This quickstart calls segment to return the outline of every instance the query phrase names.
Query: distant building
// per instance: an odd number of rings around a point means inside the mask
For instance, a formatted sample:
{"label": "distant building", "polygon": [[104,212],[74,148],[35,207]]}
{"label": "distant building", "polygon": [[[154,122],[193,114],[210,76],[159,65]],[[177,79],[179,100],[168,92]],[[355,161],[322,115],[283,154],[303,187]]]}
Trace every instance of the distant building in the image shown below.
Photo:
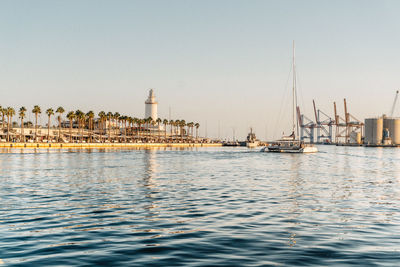
{"label": "distant building", "polygon": [[148,98],[147,99],[145,102],[145,118],[149,118],[150,117],[155,121],[156,121],[158,117],[157,114],[157,106],[158,104],[155,98],[155,95],[153,89],[150,89]]}

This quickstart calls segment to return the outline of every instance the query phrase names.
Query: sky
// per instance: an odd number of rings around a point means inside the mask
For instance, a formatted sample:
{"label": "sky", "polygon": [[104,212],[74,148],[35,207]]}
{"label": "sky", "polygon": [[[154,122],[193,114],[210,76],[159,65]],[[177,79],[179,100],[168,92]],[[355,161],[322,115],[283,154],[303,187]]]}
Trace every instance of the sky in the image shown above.
{"label": "sky", "polygon": [[[279,138],[282,132],[288,133],[291,124],[290,79],[293,39],[296,44],[296,58],[298,82],[298,101],[302,113],[313,119],[312,99],[316,100],[317,108],[333,116],[333,101],[337,102],[339,114],[343,116],[343,98],[347,99],[349,112],[359,120],[390,113],[396,90],[400,88],[400,1],[360,1],[288,0],[266,1],[210,0],[195,1],[153,0],[139,1],[129,0],[103,1],[77,0],[59,1],[1,0],[0,5],[0,106],[13,106],[16,110],[23,106],[32,111],[33,105],[40,105],[43,111],[50,107],[63,106],[66,111],[79,109],[83,111],[110,111],[134,117],[144,117],[144,104],[150,87],[154,89],[158,102],[159,117],[175,119],[199,122],[201,135],[231,139],[234,131],[237,138],[244,139],[252,126],[258,138],[263,140]],[[48,119],[43,113],[40,119],[44,126]],[[396,107],[395,115],[400,116],[400,107]],[[28,113],[28,119],[33,120],[33,116]]]}

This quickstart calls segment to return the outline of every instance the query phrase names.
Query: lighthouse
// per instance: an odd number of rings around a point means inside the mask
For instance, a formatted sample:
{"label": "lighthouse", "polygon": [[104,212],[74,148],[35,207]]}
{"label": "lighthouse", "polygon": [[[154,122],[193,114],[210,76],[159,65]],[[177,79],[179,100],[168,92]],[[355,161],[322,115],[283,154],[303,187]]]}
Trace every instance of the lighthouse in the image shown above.
{"label": "lighthouse", "polygon": [[155,97],[153,89],[150,89],[148,98],[147,99],[145,102],[145,118],[147,118],[151,117],[154,121],[157,120],[157,106],[158,104],[155,98]]}

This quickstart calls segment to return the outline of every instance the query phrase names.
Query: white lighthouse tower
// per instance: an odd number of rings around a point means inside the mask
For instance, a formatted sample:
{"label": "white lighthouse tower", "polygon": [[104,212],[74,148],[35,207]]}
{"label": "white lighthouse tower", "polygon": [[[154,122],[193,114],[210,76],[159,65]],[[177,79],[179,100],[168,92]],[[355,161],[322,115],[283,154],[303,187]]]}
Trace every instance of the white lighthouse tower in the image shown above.
{"label": "white lighthouse tower", "polygon": [[153,89],[150,89],[148,98],[147,99],[145,102],[145,118],[147,118],[151,117],[154,121],[157,120],[157,106],[158,104],[155,98],[155,97]]}

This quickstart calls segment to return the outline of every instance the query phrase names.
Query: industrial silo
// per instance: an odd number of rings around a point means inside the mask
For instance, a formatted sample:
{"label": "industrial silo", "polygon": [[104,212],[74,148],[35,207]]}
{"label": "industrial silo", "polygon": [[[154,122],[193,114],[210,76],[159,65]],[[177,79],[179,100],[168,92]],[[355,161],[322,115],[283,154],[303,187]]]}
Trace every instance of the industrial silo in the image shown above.
{"label": "industrial silo", "polygon": [[376,145],[381,144],[382,140],[383,128],[383,119],[381,118],[367,118],[369,119],[365,119],[365,141],[363,141],[367,144],[374,144]]}
{"label": "industrial silo", "polygon": [[393,144],[400,144],[400,118],[384,118],[383,123],[383,127],[388,129],[389,133],[389,137],[391,138]]}
{"label": "industrial silo", "polygon": [[352,144],[361,144],[361,134],[360,132],[352,131],[350,134],[350,139],[349,143]]}

